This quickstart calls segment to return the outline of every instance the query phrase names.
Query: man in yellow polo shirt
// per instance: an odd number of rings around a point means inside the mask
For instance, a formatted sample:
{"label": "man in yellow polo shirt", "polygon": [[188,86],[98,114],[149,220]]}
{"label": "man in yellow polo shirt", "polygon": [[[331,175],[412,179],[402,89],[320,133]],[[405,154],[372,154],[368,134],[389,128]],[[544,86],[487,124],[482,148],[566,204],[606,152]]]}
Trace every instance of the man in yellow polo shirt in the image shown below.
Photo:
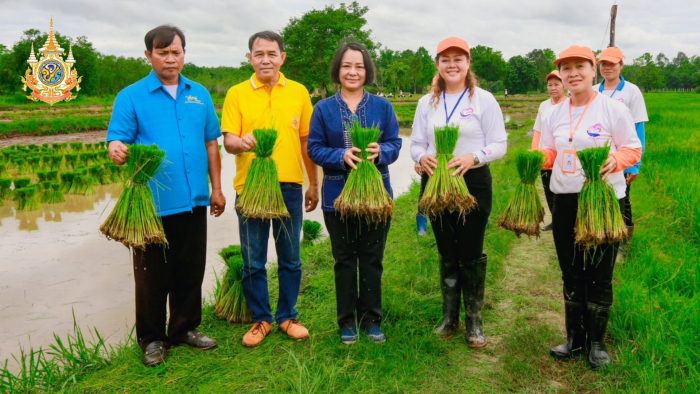
{"label": "man in yellow polo shirt", "polygon": [[[269,220],[255,219],[243,216],[238,212],[240,237],[244,264],[242,281],[245,298],[252,311],[254,325],[243,338],[243,346],[254,347],[260,344],[269,333],[273,319],[269,299],[266,265],[268,239],[272,225],[278,259],[279,299],[275,316],[279,329],[295,340],[308,339],[309,331],[297,321],[298,312],[295,308],[301,281],[300,237],[303,218],[302,205],[308,213],[316,208],[318,201],[318,188],[317,169],[307,154],[307,139],[312,110],[309,93],[303,85],[288,79],[279,71],[286,57],[283,40],[278,34],[270,31],[262,31],[250,37],[248,58],[255,71],[249,80],[235,86],[228,91],[222,114],[222,129],[226,151],[236,155],[237,172],[234,181],[234,186],[238,194],[242,191],[254,154],[249,152],[255,147],[256,141],[252,133],[254,129],[273,126],[279,131],[276,148],[272,156],[277,166],[279,179],[285,204],[290,214],[289,218]],[[304,180],[304,166],[307,171],[310,184],[305,196],[301,193]]]}

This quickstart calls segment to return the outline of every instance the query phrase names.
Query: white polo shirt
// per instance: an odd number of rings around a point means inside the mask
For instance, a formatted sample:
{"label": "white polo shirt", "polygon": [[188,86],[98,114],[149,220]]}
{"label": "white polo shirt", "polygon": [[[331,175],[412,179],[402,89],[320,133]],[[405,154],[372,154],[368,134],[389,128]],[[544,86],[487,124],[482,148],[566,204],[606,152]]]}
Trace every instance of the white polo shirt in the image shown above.
{"label": "white polo shirt", "polygon": [[[604,90],[600,93],[614,100],[625,104],[631,112],[635,124],[649,121],[645,103],[641,90],[637,86],[621,77],[621,82],[616,89],[610,90]],[[596,91],[600,91],[601,84],[597,84],[592,88]]]}

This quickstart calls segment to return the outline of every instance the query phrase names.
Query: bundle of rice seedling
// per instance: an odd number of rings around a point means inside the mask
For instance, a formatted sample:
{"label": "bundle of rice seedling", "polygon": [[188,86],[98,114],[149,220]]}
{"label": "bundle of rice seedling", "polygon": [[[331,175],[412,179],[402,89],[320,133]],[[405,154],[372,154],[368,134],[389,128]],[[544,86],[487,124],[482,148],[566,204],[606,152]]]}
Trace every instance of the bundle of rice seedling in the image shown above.
{"label": "bundle of rice seedling", "polygon": [[78,155],[73,153],[71,153],[65,155],[65,163],[66,169],[71,170],[75,169],[77,165]]}
{"label": "bundle of rice seedling", "polygon": [[528,151],[524,150],[517,153],[516,160],[516,165],[521,182],[516,185],[515,192],[499,219],[498,224],[502,228],[513,231],[518,238],[522,234],[539,237],[540,231],[540,224],[543,220],[544,216],[544,209],[541,203],[535,183],[540,176],[541,169],[544,163],[545,157],[543,153],[539,151]]}
{"label": "bundle of rice seedling", "polygon": [[83,151],[84,144],[81,142],[73,142],[69,143],[70,147],[70,151],[74,154],[81,153],[79,152]]}
{"label": "bundle of rice seedling", "polygon": [[274,219],[289,216],[282,194],[276,165],[271,156],[275,148],[279,131],[273,128],[253,129],[253,134],[257,142],[256,146],[252,152],[256,155],[251,164],[247,177],[236,206],[243,216],[251,218],[264,219]]}
{"label": "bundle of rice seedling", "polygon": [[322,232],[322,227],[320,223],[316,221],[304,220],[302,228],[303,230],[303,235],[302,244],[311,245],[321,238]]}
{"label": "bundle of rice seedling", "polygon": [[58,181],[58,171],[52,170],[51,171],[47,171],[46,176],[46,180],[51,181]]}
{"label": "bundle of rice seedling", "polygon": [[8,177],[4,178],[0,178],[0,200],[14,200],[14,194],[12,188],[11,190],[12,183],[12,179]]}
{"label": "bundle of rice seedling", "polygon": [[10,177],[10,175],[7,170],[8,168],[8,164],[5,162],[0,162],[0,178],[5,178]]}
{"label": "bundle of rice seedling", "polygon": [[72,172],[62,172],[61,174],[60,172],[61,185],[61,189],[62,193],[67,194],[68,194],[72,187],[72,184],[76,174]]}
{"label": "bundle of rice seedling", "polygon": [[448,162],[454,157],[453,153],[455,149],[459,135],[459,126],[447,125],[434,128],[436,151],[437,165],[425,188],[424,194],[419,203],[420,211],[431,217],[437,217],[445,211],[459,213],[460,218],[465,218],[467,213],[476,206],[476,200],[469,192],[463,177],[451,175],[458,169],[454,168],[447,170]]}
{"label": "bundle of rice seedling", "polygon": [[28,187],[31,183],[31,178],[26,178],[22,177],[24,178],[15,178],[13,181],[15,190],[22,188]]}
{"label": "bundle of rice seedling", "polygon": [[112,162],[109,162],[105,164],[105,167],[106,171],[109,175],[110,181],[112,183],[117,183],[122,181],[121,171],[121,167],[118,166]]}
{"label": "bundle of rice seedling", "polygon": [[51,190],[51,182],[49,181],[43,181],[38,184],[37,187],[41,186],[41,190],[40,197],[39,201],[42,203],[46,203],[47,201],[45,200],[49,197]]}
{"label": "bundle of rice seedling", "polygon": [[99,164],[90,167],[89,170],[90,175],[95,182],[95,184],[104,185],[112,183],[110,179],[106,174],[103,166]]}
{"label": "bundle of rice seedling", "polygon": [[15,193],[17,201],[17,211],[29,211],[40,210],[41,207],[37,199],[36,188],[32,186],[28,187],[22,187],[15,190]]}
{"label": "bundle of rice seedling", "polygon": [[60,189],[61,187],[60,183],[56,182],[50,182],[50,189],[43,195],[41,203],[52,204],[61,203],[65,202],[65,198],[63,194]]}
{"label": "bundle of rice seedling", "polygon": [[365,219],[369,223],[375,223],[384,222],[390,218],[393,212],[394,202],[384,186],[381,174],[374,163],[366,159],[373,154],[366,151],[370,143],[377,143],[381,133],[377,127],[364,128],[355,120],[348,131],[354,146],[362,151],[357,155],[362,161],[356,163],[356,169],[352,169],[341,193],[334,203],[335,208],[343,218],[352,216]]}
{"label": "bundle of rice seedling", "polygon": [[167,244],[161,220],[157,214],[153,198],[153,194],[148,183],[156,174],[164,161],[165,153],[154,144],[150,146],[144,145],[129,145],[126,164],[128,176],[124,184],[122,193],[110,215],[99,230],[108,238],[122,242],[125,246],[143,249],[150,243]]}
{"label": "bundle of rice seedling", "polygon": [[16,167],[18,176],[19,175],[28,175],[29,173],[26,162],[27,161],[23,158],[19,158],[15,160]]}
{"label": "bundle of rice seedling", "polygon": [[230,323],[248,323],[252,322],[252,313],[245,299],[242,286],[243,262],[240,245],[232,245],[219,252],[226,265],[222,279],[217,278],[215,293],[215,302],[214,306],[216,314]]}
{"label": "bundle of rice seedling", "polygon": [[610,244],[620,242],[627,234],[627,228],[621,213],[619,203],[614,190],[608,182],[603,180],[600,170],[609,157],[610,147],[608,143],[603,147],[586,149],[576,152],[585,175],[586,179],[579,195],[576,225],[576,242],[584,247],[593,248],[602,244]]}
{"label": "bundle of rice seedling", "polygon": [[41,169],[40,162],[41,158],[37,156],[32,156],[34,157],[29,157],[26,159],[27,163],[27,167],[26,167],[28,174],[34,174],[36,171]]}

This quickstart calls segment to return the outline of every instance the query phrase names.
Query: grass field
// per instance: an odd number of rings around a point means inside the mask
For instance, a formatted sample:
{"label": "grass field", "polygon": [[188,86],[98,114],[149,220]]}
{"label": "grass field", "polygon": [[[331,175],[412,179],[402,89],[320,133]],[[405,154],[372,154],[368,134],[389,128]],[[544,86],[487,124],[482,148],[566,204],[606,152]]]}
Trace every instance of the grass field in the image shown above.
{"label": "grass field", "polygon": [[[276,331],[257,349],[244,349],[239,343],[248,326],[232,325],[214,318],[211,306],[205,307],[202,331],[219,340],[219,348],[205,353],[182,347],[172,349],[167,364],[149,369],[140,364],[141,352],[132,340],[111,351],[107,360],[90,353],[91,345],[84,344],[54,359],[65,368],[51,375],[52,388],[48,392],[91,393],[216,393],[225,391],[314,393],[319,392],[366,393],[407,392],[446,393],[516,392],[521,393],[700,393],[700,172],[700,94],[658,93],[645,95],[650,116],[642,175],[633,185],[632,196],[636,225],[635,237],[627,260],[616,267],[614,306],[607,340],[615,362],[611,369],[598,373],[590,371],[583,360],[556,362],[548,356],[548,349],[564,340],[560,274],[550,233],[544,233],[541,239],[515,238],[514,234],[498,229],[495,223],[518,179],[511,152],[529,145],[532,120],[509,134],[509,155],[491,166],[494,182],[494,208],[486,236],[486,251],[489,255],[484,322],[489,345],[480,351],[467,348],[462,335],[445,342],[430,333],[439,323],[441,308],[435,243],[432,234],[419,238],[415,235],[416,187],[398,200],[386,251],[383,296],[387,343],[378,346],[361,337],[361,342],[348,348],[340,343],[336,326],[332,260],[328,241],[303,249],[304,275],[299,303],[300,320],[310,328],[313,337],[306,342],[292,342]],[[30,377],[46,375],[26,373],[25,379],[14,380],[0,370],[0,393],[9,381],[35,388]],[[532,119],[539,101],[527,98],[507,102],[524,108]],[[276,294],[276,275],[272,271],[270,294]],[[397,106],[397,111],[412,116],[409,111]]]}

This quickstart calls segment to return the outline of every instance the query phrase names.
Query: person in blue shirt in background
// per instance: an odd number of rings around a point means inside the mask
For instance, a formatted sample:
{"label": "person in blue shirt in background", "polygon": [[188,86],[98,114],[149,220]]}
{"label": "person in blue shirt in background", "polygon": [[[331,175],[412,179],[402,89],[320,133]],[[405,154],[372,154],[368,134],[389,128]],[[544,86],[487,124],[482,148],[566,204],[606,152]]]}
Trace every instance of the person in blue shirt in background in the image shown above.
{"label": "person in blue shirt in background", "polygon": [[[128,155],[128,144],[155,144],[166,153],[164,166],[149,185],[152,189],[157,211],[162,220],[168,246],[154,244],[146,246],[145,250],[133,249],[136,309],[136,332],[139,345],[144,353],[142,361],[147,366],[159,365],[167,359],[167,350],[171,345],[186,344],[196,349],[206,350],[217,346],[217,342],[196,331],[201,322],[202,296],[201,288],[205,271],[207,231],[206,207],[211,205],[210,214],[217,217],[224,212],[226,201],[222,193],[220,179],[221,165],[217,139],[221,135],[219,121],[210,95],[204,87],[179,74],[184,66],[185,36],[181,30],[171,25],[162,25],[148,32],[145,37],[146,56],[154,68],[148,76],[121,91],[115,101],[107,135],[110,159],[117,165],[123,165]],[[169,302],[170,317],[166,334],[166,302]],[[210,196],[209,179],[213,187]]]}
{"label": "person in blue shirt in background", "polygon": [[[390,101],[368,93],[363,88],[373,83],[376,71],[367,49],[360,44],[351,42],[340,46],[331,64],[331,80],[342,87],[337,94],[321,101],[316,105],[311,120],[308,141],[308,153],[312,161],[323,168],[322,208],[335,262],[334,266],[338,323],[341,331],[341,342],[350,345],[358,340],[357,324],[376,343],[382,343],[387,339],[380,327],[382,316],[381,288],[382,264],[391,219],[379,224],[370,224],[362,218],[352,217],[344,218],[334,209],[334,202],[341,193],[351,170],[360,159],[356,155],[361,150],[353,145],[347,129],[356,119],[364,127],[378,127],[381,133],[378,143],[371,143],[367,149],[372,155],[368,159],[373,160],[382,176],[385,189],[392,195],[388,166],[397,160],[402,143],[399,133],[398,121]],[[360,285],[358,290],[358,267]]]}

